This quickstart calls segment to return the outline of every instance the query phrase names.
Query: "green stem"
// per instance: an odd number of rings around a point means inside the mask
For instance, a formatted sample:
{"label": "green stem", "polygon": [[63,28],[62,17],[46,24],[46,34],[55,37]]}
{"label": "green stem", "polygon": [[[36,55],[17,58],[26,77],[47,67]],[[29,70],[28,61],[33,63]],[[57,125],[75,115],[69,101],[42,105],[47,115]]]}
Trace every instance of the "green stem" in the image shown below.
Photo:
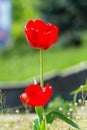
{"label": "green stem", "polygon": [[43,74],[43,52],[44,51],[40,50],[40,84],[43,88],[44,85]]}
{"label": "green stem", "polygon": [[[39,118],[40,124],[41,126],[42,120],[46,121],[44,122],[45,124],[45,128],[44,126],[45,130],[49,130],[47,128],[46,115],[45,117],[44,107],[38,106],[39,107],[35,107],[35,110]],[[43,70],[43,50],[40,50],[40,86],[44,87],[44,83]],[[42,130],[44,128],[39,129]],[[43,97],[42,96],[42,98],[43,98]]]}
{"label": "green stem", "polygon": [[[40,50],[40,84],[43,88],[44,86],[44,82],[43,69],[43,50]],[[45,120],[45,130],[47,130],[47,125],[46,118],[44,110],[44,109],[43,107],[43,112]]]}

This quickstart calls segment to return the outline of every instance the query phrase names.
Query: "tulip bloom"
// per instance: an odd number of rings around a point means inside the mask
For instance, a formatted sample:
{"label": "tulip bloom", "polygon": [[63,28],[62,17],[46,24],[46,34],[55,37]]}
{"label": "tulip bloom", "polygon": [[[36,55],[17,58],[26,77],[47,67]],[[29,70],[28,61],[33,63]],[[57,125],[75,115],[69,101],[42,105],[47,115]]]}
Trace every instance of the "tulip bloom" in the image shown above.
{"label": "tulip bloom", "polygon": [[25,25],[24,29],[25,35],[29,44],[33,47],[36,48],[44,50],[46,50],[56,42],[58,38],[58,33],[59,29],[58,27],[53,25],[50,23],[47,24],[41,20],[37,20],[33,21],[31,20]]}
{"label": "tulip bloom", "polygon": [[49,100],[52,95],[52,87],[48,84],[47,83],[46,87],[42,88],[41,86],[36,84],[31,84],[33,85],[28,86],[25,90],[23,94],[20,95],[20,97],[21,101],[27,105],[34,107],[39,106],[44,106]]}

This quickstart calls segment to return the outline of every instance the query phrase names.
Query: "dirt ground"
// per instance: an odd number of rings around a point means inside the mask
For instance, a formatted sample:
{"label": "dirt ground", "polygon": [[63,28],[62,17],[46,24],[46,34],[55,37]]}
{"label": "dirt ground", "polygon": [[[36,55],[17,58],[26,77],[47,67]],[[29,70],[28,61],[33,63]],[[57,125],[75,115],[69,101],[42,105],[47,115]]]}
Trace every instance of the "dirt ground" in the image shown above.
{"label": "dirt ground", "polygon": [[[0,130],[32,130],[32,123],[35,118],[37,118],[36,114],[8,114],[4,115],[0,115]],[[74,121],[78,124],[81,129],[82,130],[87,130],[87,106],[83,106],[85,107],[80,107],[78,111],[76,112],[74,116],[75,116],[75,120]],[[58,119],[57,119],[53,121],[53,123],[48,125],[49,129],[50,130],[75,130],[77,129],[73,128],[64,122]]]}

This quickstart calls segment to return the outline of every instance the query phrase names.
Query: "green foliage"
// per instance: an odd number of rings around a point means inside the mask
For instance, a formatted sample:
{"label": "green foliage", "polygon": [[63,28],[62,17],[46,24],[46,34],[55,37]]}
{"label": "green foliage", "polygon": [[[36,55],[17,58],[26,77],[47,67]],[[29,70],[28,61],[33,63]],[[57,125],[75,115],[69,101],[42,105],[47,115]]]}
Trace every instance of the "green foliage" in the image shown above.
{"label": "green foliage", "polygon": [[35,119],[33,122],[33,130],[39,130],[39,124],[38,119]]}
{"label": "green foliage", "polygon": [[61,97],[57,96],[56,98],[55,96],[55,99],[49,102],[48,106],[47,107],[47,111],[55,110],[59,110],[57,109],[61,110],[62,110],[62,111],[65,115],[69,109],[69,102],[68,101],[64,101]]}
{"label": "green foliage", "polygon": [[86,84],[82,85],[77,89],[72,92],[71,91],[71,95],[74,95],[74,104],[77,100],[77,97],[80,92],[81,94],[81,98],[83,105],[85,103],[85,99],[87,96],[86,97],[87,89],[87,82],[86,80]]}
{"label": "green foliage", "polygon": [[47,130],[46,125],[47,125],[45,119],[46,118],[44,118],[41,123],[40,128],[40,130]]}
{"label": "green foliage", "polygon": [[32,48],[28,46],[28,44],[24,34],[24,26],[27,22],[28,20],[37,18],[38,16],[39,18],[39,12],[35,6],[37,1],[37,4],[39,4],[39,0],[35,1],[35,0],[30,1],[28,0],[22,1],[24,0],[19,0],[18,2],[14,0],[12,0],[12,43],[10,43],[14,46],[9,50],[12,51],[17,50],[14,52],[19,52],[19,54],[24,53],[26,53],[30,50],[32,50]]}
{"label": "green foliage", "polygon": [[20,0],[18,2],[14,0],[12,0],[12,17],[13,23],[15,21],[19,22],[19,21],[23,20],[24,13],[24,9],[22,1]]}
{"label": "green foliage", "polygon": [[70,119],[66,117],[66,116],[61,113],[57,111],[53,111],[49,112],[46,116],[47,122],[50,123],[52,123],[50,121],[51,115],[55,115],[55,116],[63,121],[64,121],[75,128],[78,128],[76,129],[81,130],[77,124]]}
{"label": "green foliage", "polygon": [[43,113],[42,115],[43,111],[43,107],[38,106],[38,107],[35,108],[36,114],[37,114],[39,118],[39,122],[41,123],[43,119]]}
{"label": "green foliage", "polygon": [[35,109],[36,113],[38,116],[39,117],[35,120],[34,121],[33,126],[33,130],[47,130],[47,125],[48,123],[52,123],[55,118],[58,118],[67,123],[75,128],[78,128],[76,129],[80,130],[79,126],[74,122],[66,116],[61,112],[57,111],[51,111],[46,114],[45,113],[43,107],[36,107]]}
{"label": "green foliage", "polygon": [[35,109],[37,116],[38,116],[36,120],[34,120],[33,126],[33,130],[47,130],[46,118],[45,117],[44,108],[40,106],[36,106],[38,107],[35,107]]}

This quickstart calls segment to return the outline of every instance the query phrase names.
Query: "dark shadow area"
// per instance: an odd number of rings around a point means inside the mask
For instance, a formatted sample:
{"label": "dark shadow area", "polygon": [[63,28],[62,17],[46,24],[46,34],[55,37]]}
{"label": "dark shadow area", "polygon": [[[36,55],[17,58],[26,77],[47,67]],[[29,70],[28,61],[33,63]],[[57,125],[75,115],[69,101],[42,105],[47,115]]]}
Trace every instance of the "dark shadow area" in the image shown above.
{"label": "dark shadow area", "polygon": [[[70,74],[64,75],[63,74],[57,75],[52,76],[54,77],[49,78],[44,81],[46,85],[47,84],[50,84],[53,88],[53,95],[51,99],[51,100],[55,98],[57,96],[61,96],[64,100],[71,101],[73,100],[73,95],[70,95],[71,92],[79,87],[81,86],[79,85],[82,85],[86,83],[87,73],[87,68],[82,69],[80,72],[75,72]],[[17,108],[21,109],[23,107],[21,102],[19,98],[19,96],[29,84],[30,83],[23,83],[22,85],[22,83],[17,85],[13,84],[9,84],[6,86],[5,84],[3,88],[3,85],[0,85],[0,87],[3,93],[5,93],[6,98],[6,102],[5,106],[8,108]]]}

